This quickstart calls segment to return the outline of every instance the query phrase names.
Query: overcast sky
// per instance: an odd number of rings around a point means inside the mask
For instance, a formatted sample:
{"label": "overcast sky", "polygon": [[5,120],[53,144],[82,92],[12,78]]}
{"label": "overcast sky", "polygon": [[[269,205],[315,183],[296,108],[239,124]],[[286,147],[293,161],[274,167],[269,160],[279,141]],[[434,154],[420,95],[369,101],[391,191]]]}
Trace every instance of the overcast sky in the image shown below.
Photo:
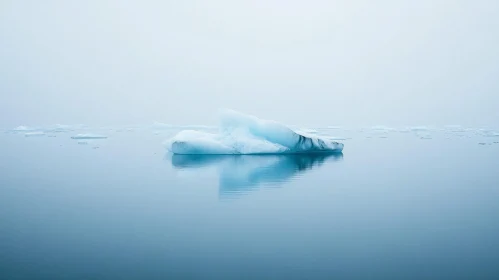
{"label": "overcast sky", "polygon": [[66,124],[80,123],[97,125],[150,123],[154,121],[176,124],[211,124],[216,122],[218,108],[230,108],[291,124],[330,125],[435,125],[458,124],[474,126],[497,126],[499,119],[499,1],[422,0],[418,1],[393,0],[297,1],[288,0],[134,1],[51,1],[0,0],[0,125],[4,127],[61,123]]}

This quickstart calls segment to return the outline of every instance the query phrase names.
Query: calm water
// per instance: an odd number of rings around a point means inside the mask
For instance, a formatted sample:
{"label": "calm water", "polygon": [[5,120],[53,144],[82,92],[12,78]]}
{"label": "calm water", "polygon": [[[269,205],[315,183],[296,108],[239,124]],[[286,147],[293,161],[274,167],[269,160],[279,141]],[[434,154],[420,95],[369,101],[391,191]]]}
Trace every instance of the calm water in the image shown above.
{"label": "calm water", "polygon": [[166,154],[161,144],[169,132],[154,135],[151,130],[112,132],[109,139],[81,142],[69,138],[75,133],[59,133],[36,137],[26,137],[22,134],[6,133],[0,135],[0,279],[497,279],[499,275],[499,146],[499,137],[484,137],[477,134],[434,132],[422,136],[412,133],[336,131],[348,137],[343,155],[329,156],[241,156],[211,157],[173,156]]}

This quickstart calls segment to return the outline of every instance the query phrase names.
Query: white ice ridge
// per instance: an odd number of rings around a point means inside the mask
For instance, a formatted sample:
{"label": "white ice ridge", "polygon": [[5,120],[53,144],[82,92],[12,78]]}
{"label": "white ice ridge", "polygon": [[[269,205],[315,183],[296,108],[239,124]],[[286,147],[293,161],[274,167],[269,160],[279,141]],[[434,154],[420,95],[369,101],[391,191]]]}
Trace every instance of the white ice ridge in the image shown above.
{"label": "white ice ridge", "polygon": [[286,154],[309,153],[327,152],[328,153],[338,153],[342,152],[344,145],[329,139],[316,136],[311,136],[298,133],[284,125],[274,121],[260,119],[253,116],[244,114],[231,110],[221,110],[219,133],[217,134],[191,130],[185,130],[180,132],[170,139],[165,143],[168,150],[175,154]]}
{"label": "white ice ridge", "polygon": [[70,137],[73,139],[106,139],[107,137],[108,136],[93,134],[78,134],[75,136]]}

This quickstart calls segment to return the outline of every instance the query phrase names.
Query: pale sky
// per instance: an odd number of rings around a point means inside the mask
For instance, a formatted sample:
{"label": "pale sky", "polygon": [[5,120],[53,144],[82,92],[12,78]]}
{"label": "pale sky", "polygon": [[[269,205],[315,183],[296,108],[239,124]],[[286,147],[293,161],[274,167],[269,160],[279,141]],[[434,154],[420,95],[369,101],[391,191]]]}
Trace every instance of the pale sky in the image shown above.
{"label": "pale sky", "polygon": [[459,124],[469,126],[499,126],[499,1],[369,0],[321,1],[264,0],[160,1],[108,1],[104,0],[72,1],[44,1],[0,0],[0,126],[85,123],[91,125],[126,124],[147,124],[156,121],[175,124],[216,124],[218,108],[229,108],[290,124],[329,125],[436,125]]}

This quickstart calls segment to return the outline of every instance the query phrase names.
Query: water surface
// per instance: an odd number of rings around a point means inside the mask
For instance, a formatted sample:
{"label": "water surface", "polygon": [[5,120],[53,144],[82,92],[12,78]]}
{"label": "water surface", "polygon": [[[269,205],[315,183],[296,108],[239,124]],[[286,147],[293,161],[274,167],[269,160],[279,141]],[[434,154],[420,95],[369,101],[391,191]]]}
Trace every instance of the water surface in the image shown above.
{"label": "water surface", "polygon": [[345,149],[342,155],[290,156],[175,156],[166,153],[161,143],[171,133],[132,129],[96,133],[108,135],[108,139],[92,140],[71,140],[76,133],[56,133],[30,137],[17,133],[0,134],[0,279],[496,279],[499,274],[499,172],[499,139],[469,132],[362,131],[334,131],[344,137]]}

